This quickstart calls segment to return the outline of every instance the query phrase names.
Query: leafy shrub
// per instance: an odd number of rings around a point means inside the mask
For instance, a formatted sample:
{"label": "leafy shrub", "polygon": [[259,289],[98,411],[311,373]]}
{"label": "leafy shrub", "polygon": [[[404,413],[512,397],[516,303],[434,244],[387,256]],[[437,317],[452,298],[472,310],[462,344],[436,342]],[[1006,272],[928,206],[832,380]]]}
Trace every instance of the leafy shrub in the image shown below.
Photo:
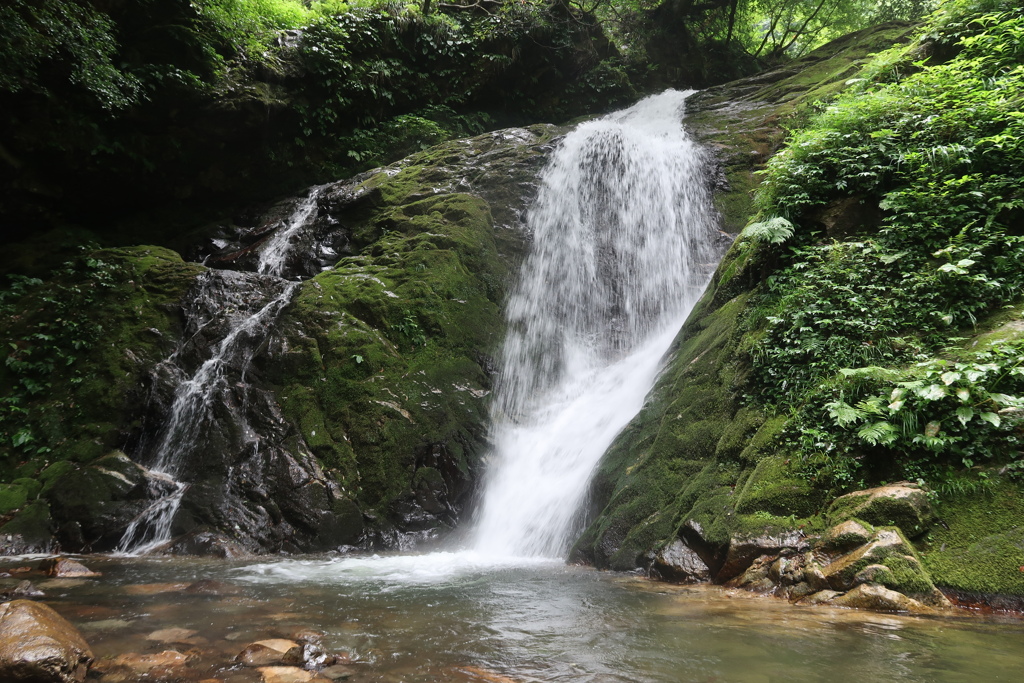
{"label": "leafy shrub", "polygon": [[[921,45],[880,54],[851,85],[851,90],[823,109],[770,163],[757,199],[760,215],[785,218],[796,227],[791,236],[775,241],[767,220],[750,227],[779,265],[762,287],[756,309],[747,322],[753,367],[747,398],[795,415],[788,443],[804,455],[809,475],[829,478],[841,488],[867,475],[864,465],[899,476],[940,476],[935,468],[986,461],[1019,462],[1016,416],[1019,407],[1021,350],[1011,347],[976,357],[948,348],[950,336],[970,331],[978,321],[1024,294],[1024,118],[1024,8],[1013,2],[947,3],[923,32],[931,45],[953,45],[940,59],[921,59]],[[852,198],[880,210],[880,224],[865,219],[847,235],[826,235],[829,212],[839,210]]]}

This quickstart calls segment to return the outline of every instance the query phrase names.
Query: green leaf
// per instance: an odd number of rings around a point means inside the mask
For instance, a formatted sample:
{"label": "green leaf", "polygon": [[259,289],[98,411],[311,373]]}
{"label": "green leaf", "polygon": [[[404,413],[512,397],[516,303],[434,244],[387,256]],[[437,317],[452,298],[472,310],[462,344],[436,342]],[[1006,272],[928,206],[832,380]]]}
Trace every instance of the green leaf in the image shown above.
{"label": "green leaf", "polygon": [[847,426],[864,418],[865,414],[856,408],[842,401],[836,401],[825,405],[829,412],[829,416],[834,419],[837,425],[841,427]]}
{"label": "green leaf", "polygon": [[950,371],[942,374],[941,378],[944,384],[948,386],[960,379],[962,377],[961,373],[957,372]]}
{"label": "green leaf", "polygon": [[921,398],[925,400],[932,401],[940,400],[947,395],[947,391],[944,386],[936,384],[932,384],[916,390],[915,393]]}
{"label": "green leaf", "polygon": [[966,426],[969,421],[974,418],[975,410],[970,406],[959,406],[956,411],[957,418],[958,418],[962,425]]}
{"label": "green leaf", "polygon": [[971,396],[969,389],[965,388],[956,388],[956,396],[963,402],[967,402],[970,400]]}
{"label": "green leaf", "polygon": [[980,413],[979,417],[983,420],[990,423],[995,427],[999,427],[1001,423],[1001,419],[998,414],[991,412]]}
{"label": "green leaf", "polygon": [[897,429],[891,424],[885,421],[877,421],[863,426],[858,432],[858,436],[871,445],[889,444],[896,440],[898,433]]}

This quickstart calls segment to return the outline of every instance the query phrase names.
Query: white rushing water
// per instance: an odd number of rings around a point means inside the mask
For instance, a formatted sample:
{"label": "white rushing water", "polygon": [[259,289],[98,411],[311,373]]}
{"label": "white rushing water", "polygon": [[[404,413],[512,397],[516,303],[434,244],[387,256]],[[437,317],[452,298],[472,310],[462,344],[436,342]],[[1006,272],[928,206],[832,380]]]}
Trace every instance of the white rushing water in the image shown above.
{"label": "white rushing water", "polygon": [[260,250],[259,259],[256,269],[257,272],[281,277],[290,252],[291,243],[294,237],[314,221],[317,215],[319,196],[326,185],[311,188],[307,197],[298,200],[292,212],[282,225],[277,228]]}
{"label": "white rushing water", "polygon": [[681,125],[686,92],[669,91],[648,98],[628,109],[582,125],[564,138],[542,175],[540,191],[527,219],[534,243],[508,307],[509,333],[502,354],[502,372],[492,413],[493,452],[474,533],[473,549],[492,556],[561,557],[568,550],[594,468],[615,437],[641,408],[672,340],[704,289],[720,253],[701,153]]}
{"label": "white rushing water", "polygon": [[[270,332],[272,325],[297,290],[298,283],[278,280],[268,289],[273,292],[266,301],[253,306],[254,276],[226,271],[208,271],[195,297],[197,304],[190,327],[197,333],[213,321],[203,316],[227,317],[226,335],[213,347],[209,357],[191,374],[178,367],[179,357],[189,339],[164,362],[179,378],[167,419],[159,434],[157,443],[149,460],[151,474],[166,483],[167,493],[155,501],[131,522],[124,532],[115,552],[132,555],[146,554],[172,539],[171,526],[189,486],[180,480],[183,468],[196,445],[202,442],[213,418],[213,402],[223,401],[233,382],[245,389],[245,372]],[[297,201],[292,211],[261,248],[257,269],[259,273],[280,278],[292,248],[292,236],[315,220],[319,195],[323,187],[314,187],[308,196]]]}

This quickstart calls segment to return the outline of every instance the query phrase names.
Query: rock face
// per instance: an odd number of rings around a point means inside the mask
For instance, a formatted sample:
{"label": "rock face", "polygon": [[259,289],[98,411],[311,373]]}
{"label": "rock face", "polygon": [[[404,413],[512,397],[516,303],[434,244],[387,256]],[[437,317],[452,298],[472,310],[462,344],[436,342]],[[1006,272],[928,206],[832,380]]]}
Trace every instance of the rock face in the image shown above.
{"label": "rock face", "polygon": [[45,605],[23,600],[17,600],[0,605],[0,680],[11,683],[80,683],[84,680],[93,657],[92,652],[78,631],[60,615]]}
{"label": "rock face", "polygon": [[[10,551],[59,547],[65,551],[100,551],[115,548],[129,524],[151,505],[185,485],[165,551],[235,557],[262,552],[326,550],[344,546],[399,547],[442,533],[455,523],[472,490],[485,440],[486,402],[495,368],[490,356],[504,335],[501,298],[528,239],[520,220],[556,130],[548,126],[499,131],[450,143],[279,204],[262,217],[222,226],[190,255],[206,260],[205,269],[163,249],[133,248],[95,255],[116,264],[104,286],[112,292],[93,315],[106,315],[107,339],[75,368],[96,380],[81,383],[71,375],[54,379],[53,404],[33,409],[32,433],[44,434],[61,405],[88,405],[67,421],[55,464],[30,461],[22,468],[30,475],[0,492],[14,516],[0,531]],[[182,390],[216,357],[216,389],[176,423]],[[285,255],[279,266],[265,267],[263,256],[277,240]],[[222,352],[229,336],[239,352]]]}
{"label": "rock face", "polygon": [[[767,416],[740,401],[752,349],[738,347],[741,326],[754,287],[763,274],[758,265],[747,263],[748,253],[735,244],[720,266],[700,303],[694,309],[670,352],[674,355],[643,409],[615,441],[598,468],[592,489],[590,523],[574,547],[573,559],[623,571],[646,566],[659,549],[679,538],[707,559],[717,573],[735,537],[777,536],[797,532],[794,520],[815,514],[832,498],[799,475],[795,462],[775,451],[775,441],[787,418]],[[854,34],[820,49],[789,67],[700,92],[687,101],[687,124],[696,138],[713,149],[719,161],[716,201],[722,218],[721,230],[733,234],[742,230],[753,210],[751,191],[757,184],[756,172],[783,143],[785,118],[799,106],[837,91],[870,53],[906,37],[907,26],[889,26]],[[738,575],[757,554],[753,549],[741,559],[736,545],[728,575]],[[685,530],[700,527],[699,541]]]}

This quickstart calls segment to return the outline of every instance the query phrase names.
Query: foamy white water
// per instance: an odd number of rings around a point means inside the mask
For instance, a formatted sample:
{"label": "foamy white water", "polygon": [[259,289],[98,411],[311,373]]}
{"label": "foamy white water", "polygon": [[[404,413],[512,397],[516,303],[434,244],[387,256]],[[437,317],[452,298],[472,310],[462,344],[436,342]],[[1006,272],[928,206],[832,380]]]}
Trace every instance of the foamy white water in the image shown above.
{"label": "foamy white water", "polygon": [[502,352],[502,371],[492,414],[493,452],[472,542],[474,550],[488,556],[562,557],[567,549],[594,469],[618,433],[640,410],[670,343],[706,285],[720,252],[702,155],[681,126],[686,92],[669,91],[646,99],[628,109],[582,125],[564,139],[542,174],[539,195],[527,218],[535,241],[508,307],[510,330]]}
{"label": "foamy white water", "polygon": [[437,552],[413,555],[381,555],[301,560],[280,560],[247,566],[236,571],[240,580],[252,583],[312,583],[318,585],[370,583],[380,590],[398,589],[403,586],[442,584],[506,570],[561,566],[561,561],[547,558],[501,557],[468,550],[454,552]]}
{"label": "foamy white water", "polygon": [[276,229],[260,250],[259,259],[256,270],[262,274],[281,276],[290,252],[291,241],[297,235],[315,219],[318,211],[318,199],[326,185],[311,188],[308,196],[298,200],[290,215],[282,225]]}
{"label": "foamy white water", "polygon": [[[270,332],[273,323],[291,300],[298,288],[298,283],[276,280],[277,294],[252,311],[252,288],[245,276],[228,271],[210,271],[205,274],[195,297],[196,309],[190,327],[198,331],[211,321],[203,318],[213,311],[226,310],[230,322],[227,333],[214,348],[210,356],[190,375],[176,366],[185,343],[163,362],[180,377],[166,423],[162,427],[150,461],[150,472],[169,483],[168,493],[156,500],[132,521],[126,529],[115,552],[130,555],[141,555],[155,550],[171,539],[173,521],[188,490],[188,483],[178,480],[189,456],[205,438],[211,422],[213,402],[222,401],[232,379],[244,387],[246,370]],[[257,270],[262,274],[280,278],[292,249],[292,237],[315,220],[318,208],[317,201],[324,186],[313,187],[308,196],[297,201],[291,213],[262,247]],[[238,377],[229,377],[228,371],[236,370]]]}

